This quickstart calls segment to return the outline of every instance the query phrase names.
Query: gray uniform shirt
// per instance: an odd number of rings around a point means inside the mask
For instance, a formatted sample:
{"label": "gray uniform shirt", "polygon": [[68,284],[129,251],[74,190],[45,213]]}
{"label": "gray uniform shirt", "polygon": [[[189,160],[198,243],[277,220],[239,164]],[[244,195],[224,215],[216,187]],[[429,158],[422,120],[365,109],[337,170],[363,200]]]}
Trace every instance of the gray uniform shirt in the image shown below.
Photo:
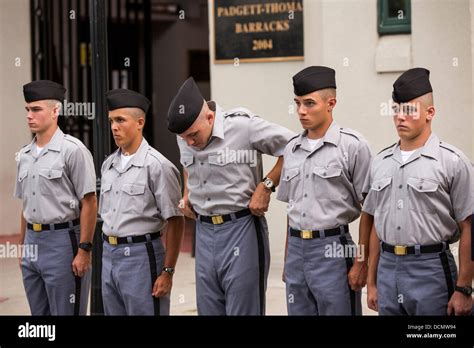
{"label": "gray uniform shirt", "polygon": [[213,215],[233,213],[248,208],[251,197],[262,177],[262,153],[274,156],[281,156],[288,141],[295,134],[286,128],[269,122],[247,110],[243,108],[238,108],[225,112],[213,102],[208,102],[209,106],[215,111],[215,121],[209,142],[205,148],[201,150],[188,146],[184,140],[178,136],[178,143],[181,154],[181,163],[188,174],[187,184],[189,200],[198,214],[203,215]]}
{"label": "gray uniform shirt", "polygon": [[15,191],[14,196],[23,200],[23,214],[26,221],[30,223],[40,223],[44,224],[61,223],[73,220],[80,216],[80,201],[88,193],[96,191],[96,176],[92,156],[90,152],[81,141],[69,135],[66,135],[58,128],[49,142],[37,156],[36,138],[29,144],[21,149],[17,155],[17,171]]}
{"label": "gray uniform shirt", "polygon": [[325,135],[312,151],[308,142],[306,131],[288,143],[284,153],[284,164],[278,191],[277,199],[288,203],[287,210],[290,226],[296,229],[308,229],[313,230],[334,228],[340,225],[348,224],[359,217],[363,200],[362,189],[371,161],[371,153],[367,141],[358,133],[350,129],[340,127],[333,121]]}
{"label": "gray uniform shirt", "polygon": [[142,235],[159,231],[166,225],[166,220],[174,216],[183,216],[178,206],[181,195],[181,182],[179,172],[175,166],[160,153],[149,145],[144,137],[135,155],[122,170],[120,148],[103,162],[101,171],[102,175],[101,194],[99,204],[99,212],[103,220],[103,232],[107,235],[111,235],[120,237]]}
{"label": "gray uniform shirt", "polygon": [[472,196],[472,172],[471,163],[462,152],[453,146],[440,141],[435,134],[431,134],[425,145],[419,149],[404,163],[401,158],[400,145],[396,144],[382,151],[375,157],[365,184],[364,191],[368,192],[363,208],[364,212],[374,216],[376,230],[380,240],[393,245],[427,245],[439,243],[443,241],[456,242],[459,238],[459,230],[457,224],[472,214],[473,201]]}

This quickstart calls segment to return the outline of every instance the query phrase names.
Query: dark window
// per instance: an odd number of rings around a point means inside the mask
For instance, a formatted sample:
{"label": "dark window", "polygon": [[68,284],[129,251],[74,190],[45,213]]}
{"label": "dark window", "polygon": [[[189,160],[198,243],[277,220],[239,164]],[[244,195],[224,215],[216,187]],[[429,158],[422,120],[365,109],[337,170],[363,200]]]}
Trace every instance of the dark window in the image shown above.
{"label": "dark window", "polygon": [[378,0],[378,33],[381,35],[407,33],[411,33],[411,0]]}

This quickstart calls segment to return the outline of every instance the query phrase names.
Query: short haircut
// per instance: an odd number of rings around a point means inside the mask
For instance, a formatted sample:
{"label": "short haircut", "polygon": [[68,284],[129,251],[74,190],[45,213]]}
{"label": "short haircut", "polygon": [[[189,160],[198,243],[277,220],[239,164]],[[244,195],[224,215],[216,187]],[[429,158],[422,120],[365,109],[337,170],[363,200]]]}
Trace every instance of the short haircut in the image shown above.
{"label": "short haircut", "polygon": [[326,101],[330,98],[336,98],[336,89],[334,88],[326,88],[317,91],[318,95],[325,101]]}

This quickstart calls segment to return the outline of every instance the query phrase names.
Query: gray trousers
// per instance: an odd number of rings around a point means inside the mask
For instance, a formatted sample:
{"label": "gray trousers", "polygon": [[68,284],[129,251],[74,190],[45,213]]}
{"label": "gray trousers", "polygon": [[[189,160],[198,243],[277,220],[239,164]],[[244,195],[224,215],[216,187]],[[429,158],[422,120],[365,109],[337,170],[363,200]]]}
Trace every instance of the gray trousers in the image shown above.
{"label": "gray trousers", "polygon": [[[354,245],[350,234],[311,239],[303,239],[296,237],[288,236],[288,247],[284,273],[285,277],[288,315],[361,315],[361,293],[352,291],[349,286],[347,275],[353,261],[353,257],[345,257],[332,252],[333,249],[347,244]],[[331,247],[331,255],[326,251]]]}
{"label": "gray trousers", "polygon": [[264,217],[258,218],[250,215],[237,219],[233,215],[233,220],[219,225],[215,225],[197,220],[196,225],[196,281],[197,307],[199,315],[265,315],[265,295],[270,259],[268,235],[268,227]]}
{"label": "gray trousers", "polygon": [[457,277],[457,270],[453,255],[449,250],[439,253],[433,253],[417,255],[408,255],[398,256],[381,249],[377,273],[377,287],[379,315],[447,315],[447,306],[450,298],[453,293]]}
{"label": "gray trousers", "polygon": [[161,239],[161,237],[147,242],[112,245],[105,241],[103,243],[102,268],[102,292],[105,315],[169,315],[170,307],[170,294],[164,297],[156,298],[151,295],[154,283],[163,268],[165,251]]}
{"label": "gray trousers", "polygon": [[80,226],[69,229],[55,230],[36,232],[26,229],[24,245],[37,245],[37,261],[32,257],[24,257],[21,262],[23,281],[28,301],[32,315],[86,315],[88,300],[90,287],[91,273],[90,269],[82,278],[75,276],[72,270],[72,264],[74,257],[77,253],[77,248],[80,238]]}

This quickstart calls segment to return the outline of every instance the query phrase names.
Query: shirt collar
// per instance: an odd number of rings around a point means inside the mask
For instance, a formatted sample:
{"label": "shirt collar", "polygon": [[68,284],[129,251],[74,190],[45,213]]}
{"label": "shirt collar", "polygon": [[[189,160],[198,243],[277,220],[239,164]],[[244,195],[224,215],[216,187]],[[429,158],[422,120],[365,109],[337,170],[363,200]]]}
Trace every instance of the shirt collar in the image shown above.
{"label": "shirt collar", "polygon": [[[340,137],[340,128],[338,124],[333,120],[322,139],[321,138],[321,143],[331,143],[335,145],[336,147],[339,143]],[[305,137],[307,137],[308,130],[305,130],[298,136],[292,150],[293,152],[297,149],[296,148],[301,146]]]}
{"label": "shirt collar", "polygon": [[[139,167],[143,167],[144,166],[147,153],[148,153],[149,145],[145,138],[143,137],[140,145],[134,156],[130,161],[127,166],[124,170],[125,171],[132,165]],[[117,168],[119,168],[117,166],[120,162],[121,151],[119,148],[115,153],[113,159],[109,168],[113,166]]]}
{"label": "shirt collar", "polygon": [[[431,133],[428,139],[421,149],[417,149],[416,153],[417,152],[423,156],[432,158],[439,161],[439,139],[437,135],[433,133]],[[400,139],[395,145],[391,147],[389,151],[384,155],[384,158],[391,156],[394,156],[402,164],[401,158]],[[412,157],[413,160],[417,157]],[[407,164],[408,162],[404,163]]]}
{"label": "shirt collar", "polygon": [[223,112],[222,108],[213,101],[209,101],[208,104],[211,109],[211,110],[215,111],[215,115],[213,127],[211,135],[211,138],[216,137],[222,139],[224,139],[224,119]]}

